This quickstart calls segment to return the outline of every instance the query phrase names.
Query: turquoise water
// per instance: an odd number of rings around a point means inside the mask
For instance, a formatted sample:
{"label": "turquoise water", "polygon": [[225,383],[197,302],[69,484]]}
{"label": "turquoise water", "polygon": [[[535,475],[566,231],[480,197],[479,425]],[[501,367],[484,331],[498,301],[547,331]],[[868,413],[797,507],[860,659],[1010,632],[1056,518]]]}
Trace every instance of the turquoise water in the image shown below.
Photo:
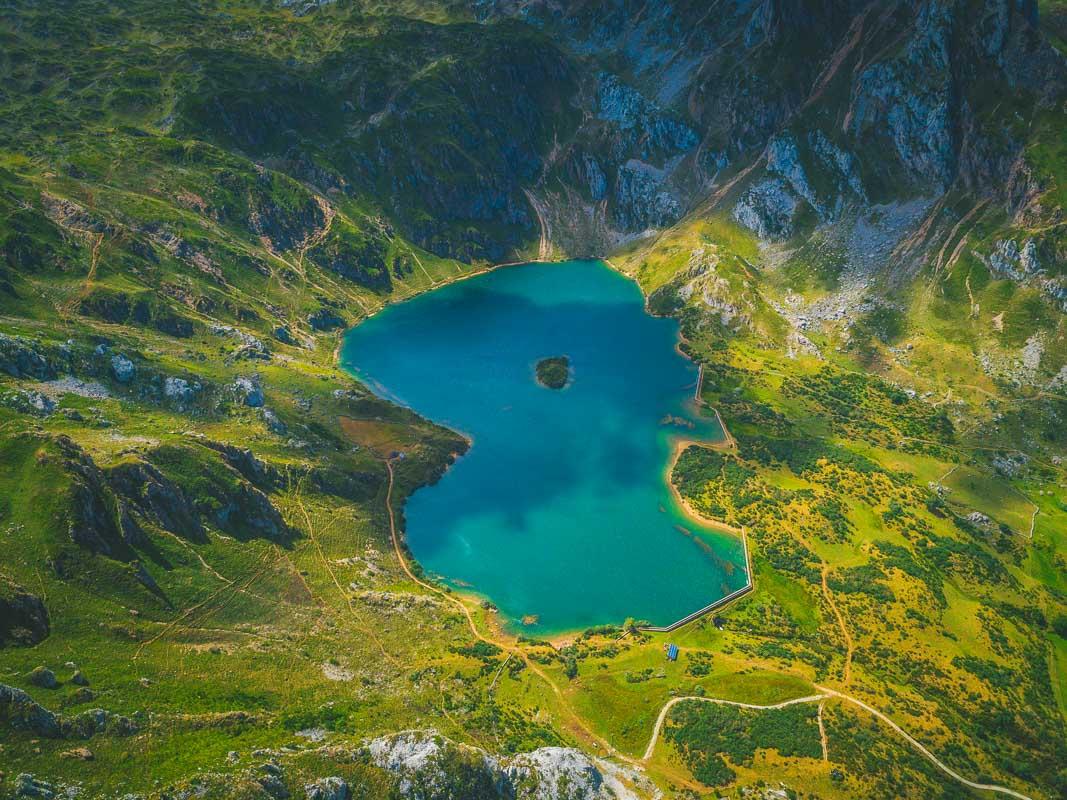
{"label": "turquoise water", "polygon": [[[638,286],[597,260],[509,267],[449,285],[387,308],[347,333],[341,364],[382,395],[469,436],[474,443],[436,485],[418,490],[405,508],[407,542],[422,566],[454,586],[472,589],[493,601],[511,626],[542,635],[634,618],[663,626],[745,584],[741,542],[726,534],[700,528],[678,510],[664,479],[673,437],[717,439],[723,434],[714,420],[697,416],[691,403],[698,370],[676,350],[677,323],[647,315]],[[543,357],[569,355],[573,382],[559,392],[539,386],[534,365]],[[519,619],[536,615],[538,623],[520,626]]]}

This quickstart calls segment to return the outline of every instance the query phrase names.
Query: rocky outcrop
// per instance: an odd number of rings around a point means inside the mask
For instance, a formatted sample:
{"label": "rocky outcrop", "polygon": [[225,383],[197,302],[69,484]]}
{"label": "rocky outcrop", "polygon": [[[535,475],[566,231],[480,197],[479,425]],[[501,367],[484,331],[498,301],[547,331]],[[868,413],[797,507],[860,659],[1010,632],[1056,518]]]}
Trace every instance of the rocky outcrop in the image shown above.
{"label": "rocky outcrop", "polygon": [[321,308],[307,316],[307,323],[313,330],[323,332],[332,331],[347,325],[345,318],[341,316],[335,311],[329,308]]}
{"label": "rocky outcrop", "polygon": [[379,292],[389,292],[392,288],[392,282],[386,259],[389,245],[385,232],[377,229],[361,230],[346,222],[336,221],[327,236],[321,242],[306,252],[305,257],[316,264],[337,274],[346,279]]}
{"label": "rocky outcrop", "polygon": [[238,377],[233,384],[233,390],[239,402],[244,405],[253,408],[259,408],[263,406],[265,401],[261,386],[257,377]]}
{"label": "rocky outcrop", "polygon": [[70,520],[67,526],[71,540],[95,553],[108,556],[128,558],[130,545],[143,542],[143,534],[111,491],[104,474],[89,455],[84,452],[74,441],[65,436],[58,436],[53,442],[63,470],[70,477]]}
{"label": "rocky outcrop", "polygon": [[753,185],[739,199],[733,209],[733,216],[739,223],[765,239],[777,239],[788,238],[793,232],[793,223],[798,204],[797,198],[788,190],[787,184],[779,178],[772,178]]}
{"label": "rocky outcrop", "polygon": [[109,289],[97,288],[78,302],[78,312],[110,323],[135,325],[150,327],[168,335],[179,338],[187,338],[193,335],[195,328],[191,320],[173,310],[167,302],[154,293],[143,292],[134,295]]}
{"label": "rocky outcrop", "polygon": [[87,739],[102,732],[124,737],[137,733],[140,728],[136,720],[101,709],[93,709],[68,718],[52,712],[35,701],[24,690],[0,684],[0,723],[45,738],[76,738]]}
{"label": "rocky outcrop", "polygon": [[47,738],[59,738],[62,734],[60,718],[36,702],[24,690],[0,684],[0,722],[19,730],[25,730],[35,735]]}
{"label": "rocky outcrop", "polygon": [[57,376],[57,370],[54,364],[39,348],[34,342],[25,338],[0,334],[0,370],[15,378],[33,378],[39,380],[54,380]]}
{"label": "rocky outcrop", "polygon": [[350,800],[351,792],[345,780],[335,776],[316,780],[305,785],[305,792],[308,800]]}
{"label": "rocky outcrop", "polygon": [[36,644],[45,639],[50,633],[50,621],[48,611],[41,598],[29,592],[22,586],[0,575],[0,648],[6,644],[23,646]]}
{"label": "rocky outcrop", "polygon": [[148,462],[141,459],[129,458],[107,468],[107,481],[111,488],[143,519],[167,531],[185,539],[202,542],[207,541],[206,533],[198,516],[194,511],[192,501],[181,487]]}
{"label": "rocky outcrop", "polygon": [[272,491],[283,485],[284,481],[281,473],[275,468],[264,461],[256,457],[252,450],[221,442],[204,437],[196,436],[196,440],[200,445],[221,455],[225,462],[247,480],[264,491]]}
{"label": "rocky outcrop", "polygon": [[373,764],[395,774],[401,796],[410,798],[462,796],[468,797],[499,798],[503,800],[636,800],[640,796],[634,787],[639,787],[643,794],[653,788],[641,774],[598,761],[572,748],[547,747],[508,758],[493,756],[480,749],[454,743],[432,731],[410,731],[372,740],[365,745],[366,755]]}

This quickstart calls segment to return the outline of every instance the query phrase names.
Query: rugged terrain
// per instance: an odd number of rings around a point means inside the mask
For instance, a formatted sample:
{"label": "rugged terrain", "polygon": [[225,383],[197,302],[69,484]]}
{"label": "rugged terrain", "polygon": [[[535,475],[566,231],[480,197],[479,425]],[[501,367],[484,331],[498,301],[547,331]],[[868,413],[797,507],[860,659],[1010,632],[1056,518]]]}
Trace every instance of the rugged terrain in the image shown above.
{"label": "rugged terrain", "polygon": [[[0,10],[0,795],[23,797],[576,797],[680,796],[957,797],[973,792],[1048,799],[1067,795],[1067,236],[1067,6],[1057,0],[638,2],[634,0],[285,0],[204,0],[190,3],[8,0]],[[720,412],[736,447],[683,452],[671,478],[692,509],[748,533],[756,591],[721,614],[671,635],[683,657],[664,663],[665,638],[626,625],[585,631],[563,646],[501,634],[488,607],[428,583],[402,549],[403,497],[434,479],[468,445],[461,437],[376,398],[335,366],[339,332],[383,305],[503,261],[570,255],[606,256],[645,289],[651,311],[680,318],[688,352],[704,366],[703,401]]]}

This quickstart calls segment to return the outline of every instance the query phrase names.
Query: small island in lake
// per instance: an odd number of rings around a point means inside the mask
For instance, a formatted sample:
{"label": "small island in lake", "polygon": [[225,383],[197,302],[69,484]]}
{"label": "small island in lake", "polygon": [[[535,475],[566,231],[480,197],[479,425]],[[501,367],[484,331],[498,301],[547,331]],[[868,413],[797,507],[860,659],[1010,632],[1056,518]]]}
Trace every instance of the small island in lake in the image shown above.
{"label": "small island in lake", "polygon": [[536,365],[536,375],[538,383],[547,388],[556,389],[562,389],[568,382],[570,375],[570,363],[567,355],[542,359]]}

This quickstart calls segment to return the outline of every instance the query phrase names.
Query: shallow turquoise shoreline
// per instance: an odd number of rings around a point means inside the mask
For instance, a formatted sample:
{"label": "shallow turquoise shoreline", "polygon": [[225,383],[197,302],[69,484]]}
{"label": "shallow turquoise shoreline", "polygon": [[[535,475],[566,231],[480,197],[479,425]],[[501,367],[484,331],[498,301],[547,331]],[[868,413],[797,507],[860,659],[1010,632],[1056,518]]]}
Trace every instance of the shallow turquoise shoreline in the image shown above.
{"label": "shallow turquoise shoreline", "polygon": [[[700,417],[690,399],[698,369],[677,351],[677,322],[648,316],[638,286],[599,261],[572,261],[514,266],[460,281],[387,308],[348,332],[341,350],[341,364],[376,391],[472,438],[473,446],[436,485],[415,492],[405,510],[407,545],[423,567],[458,588],[471,589],[492,601],[515,631],[544,636],[632,617],[665,626],[746,584],[743,550],[735,537],[694,524],[677,505],[663,479],[673,443],[677,438],[716,441],[723,435],[715,419]],[[538,359],[560,353],[571,357],[572,383],[556,393],[537,385],[532,368]],[[537,624],[521,625],[523,616],[536,616]]]}

